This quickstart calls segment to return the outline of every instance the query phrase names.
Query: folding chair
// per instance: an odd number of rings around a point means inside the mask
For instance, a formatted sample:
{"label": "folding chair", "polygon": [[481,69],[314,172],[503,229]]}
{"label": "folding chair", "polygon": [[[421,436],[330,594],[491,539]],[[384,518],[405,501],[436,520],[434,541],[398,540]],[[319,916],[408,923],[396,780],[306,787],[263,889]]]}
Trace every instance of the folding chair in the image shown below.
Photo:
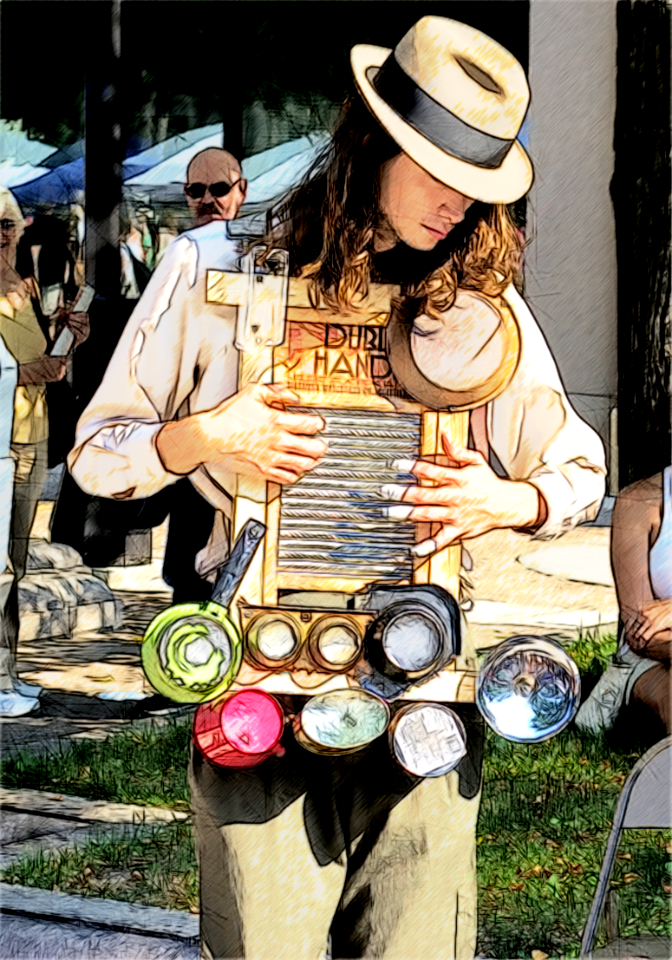
{"label": "folding chair", "polygon": [[672,779],[671,774],[672,736],[658,742],[638,761],[626,781],[619,799],[600,874],[597,888],[583,936],[581,947],[581,958],[585,960],[602,958],[633,957],[643,957],[658,960],[669,960],[672,955],[672,943],[669,939],[653,937],[618,939],[598,951],[592,952],[597,928],[606,900],[609,884],[622,830],[627,829],[667,829],[672,827]]}

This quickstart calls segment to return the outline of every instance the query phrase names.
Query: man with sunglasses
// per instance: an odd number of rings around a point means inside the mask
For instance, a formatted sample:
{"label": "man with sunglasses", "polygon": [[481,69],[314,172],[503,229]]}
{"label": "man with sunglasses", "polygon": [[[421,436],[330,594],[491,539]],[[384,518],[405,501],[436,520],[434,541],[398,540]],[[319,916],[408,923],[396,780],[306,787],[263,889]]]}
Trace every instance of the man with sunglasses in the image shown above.
{"label": "man with sunglasses", "polygon": [[[240,163],[232,154],[221,148],[206,148],[194,156],[188,165],[184,192],[194,225],[174,243],[186,249],[185,240],[197,253],[197,295],[202,301],[206,298],[201,288],[206,269],[234,270],[243,251],[240,242],[229,238],[227,222],[236,219],[246,197],[247,183],[242,177]],[[147,521],[153,526],[162,522],[169,511],[170,516],[162,576],[173,589],[173,602],[209,600],[212,585],[200,577],[197,567],[204,578],[222,558],[216,550],[212,560],[208,551],[205,557],[198,558],[199,553],[206,545],[214,525],[220,527],[214,507],[202,497],[187,477],[147,500]],[[229,538],[217,529],[215,539],[223,547]],[[141,512],[138,525],[143,527],[143,516]]]}
{"label": "man with sunglasses", "polygon": [[247,181],[243,178],[239,162],[228,152],[219,148],[208,148],[197,154],[191,161],[187,170],[187,180],[184,190],[188,206],[194,217],[195,226],[202,226],[214,220],[234,220],[245,200],[247,189]]}
{"label": "man with sunglasses", "polygon": [[[242,179],[240,163],[232,154],[221,148],[207,148],[194,156],[188,166],[184,191],[188,207],[192,215],[193,226],[172,245],[183,249],[185,262],[196,252],[198,298],[201,304],[205,297],[202,287],[206,269],[235,269],[242,250],[239,241],[230,240],[227,223],[237,217],[246,195],[247,183]],[[196,571],[197,554],[206,546],[214,524],[218,525],[215,508],[199,494],[187,477],[146,501],[138,520],[138,526],[157,525],[170,515],[163,570],[164,579],[173,589],[173,602],[198,601],[209,599],[212,586]],[[200,572],[205,577],[219,558],[209,562],[201,557]]]}
{"label": "man with sunglasses", "polygon": [[[208,353],[219,354],[225,364],[226,347],[219,343],[229,321],[226,309],[205,303],[205,277],[207,269],[236,270],[243,251],[241,242],[229,236],[228,221],[235,219],[245,199],[247,184],[241,177],[241,168],[237,159],[222,148],[207,148],[193,157],[187,169],[184,192],[194,225],[170,242],[139,300],[126,326],[124,338],[133,330],[141,333],[142,348],[136,358],[140,368],[152,367],[157,380],[156,388],[159,392],[171,368],[190,347],[181,340],[183,317],[194,316],[192,331],[199,330],[209,341]],[[137,510],[125,504],[126,528],[130,522],[137,529],[152,529],[170,517],[163,566],[163,578],[173,589],[173,602],[202,601],[210,598],[212,586],[205,578],[219,566],[225,557],[228,543],[224,520],[186,477],[157,491],[150,489],[138,502]],[[121,375],[118,350],[108,367],[105,379]],[[202,380],[202,360],[193,369],[193,382]],[[126,491],[113,499],[133,499],[134,494]],[[161,399],[156,394],[152,399],[153,406],[161,406]],[[210,539],[214,546],[206,549]]]}

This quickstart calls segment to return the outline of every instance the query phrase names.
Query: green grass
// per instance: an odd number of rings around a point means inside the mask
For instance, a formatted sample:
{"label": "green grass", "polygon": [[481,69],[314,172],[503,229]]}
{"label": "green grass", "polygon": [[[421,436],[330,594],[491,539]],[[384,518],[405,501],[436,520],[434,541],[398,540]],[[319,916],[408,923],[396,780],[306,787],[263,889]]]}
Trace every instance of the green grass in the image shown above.
{"label": "green grass", "polygon": [[[491,957],[529,957],[534,949],[553,956],[578,957],[581,934],[593,896],[613,814],[623,781],[639,755],[614,753],[605,743],[566,732],[546,743],[532,746],[511,744],[490,733],[484,770],[485,783],[478,827],[479,945]],[[619,897],[621,935],[652,933],[660,936],[672,933],[669,898],[661,884],[669,882],[667,845],[672,838],[672,832],[625,832],[611,883]]]}
{"label": "green grass", "polygon": [[54,752],[40,757],[25,750],[0,762],[0,783],[6,787],[55,791],[91,799],[169,807],[180,810],[189,810],[189,791],[187,779],[188,754],[192,720],[183,718],[160,725],[137,725],[103,741],[74,741]]}
{"label": "green grass", "polygon": [[[478,826],[479,948],[490,957],[530,957],[534,949],[553,956],[577,957],[581,936],[593,897],[615,807],[625,779],[643,750],[637,749],[616,750],[603,738],[584,737],[572,729],[538,746],[509,743],[488,730],[483,794]],[[668,846],[672,832],[624,832],[611,884],[619,900],[619,923],[622,937],[648,933],[662,936],[671,934],[670,899],[662,884],[670,885]],[[616,647],[615,636],[590,632],[568,647],[580,671],[583,684],[589,689],[603,671]]]}
{"label": "green grass", "polygon": [[101,830],[99,836],[74,848],[23,857],[2,873],[4,882],[86,896],[100,897],[198,912],[198,877],[190,823],[181,822],[175,824],[136,828],[133,836],[123,839],[109,839]]}
{"label": "green grass", "polygon": [[[508,743],[488,730],[483,796],[478,827],[479,949],[490,957],[529,958],[535,949],[552,956],[576,957],[594,891],[616,802],[623,783],[642,750],[631,748],[615,750],[607,742],[568,731],[545,743],[531,746]],[[43,758],[23,753],[0,764],[3,785],[57,791],[98,799],[188,808],[187,760],[191,721],[183,718],[160,727],[133,728],[106,741],[72,743],[64,752]],[[2,874],[5,881],[185,909],[197,909],[197,874],[189,824],[180,824],[140,829],[131,840],[98,839],[78,848],[23,858]],[[670,898],[662,886],[672,887],[672,871],[668,855],[672,832],[627,832],[623,837],[611,887],[619,894],[621,935],[670,934]],[[586,681],[597,679],[615,645],[614,637],[585,636],[570,649]]]}

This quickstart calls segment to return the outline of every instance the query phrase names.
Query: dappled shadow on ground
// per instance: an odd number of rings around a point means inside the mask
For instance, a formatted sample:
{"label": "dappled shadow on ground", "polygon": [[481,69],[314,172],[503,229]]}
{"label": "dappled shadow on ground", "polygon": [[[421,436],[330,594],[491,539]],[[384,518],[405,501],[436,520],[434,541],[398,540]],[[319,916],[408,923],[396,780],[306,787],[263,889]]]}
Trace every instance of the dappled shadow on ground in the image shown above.
{"label": "dappled shadow on ground", "polygon": [[171,602],[166,594],[119,592],[115,595],[124,607],[121,629],[104,632],[94,632],[72,637],[34,639],[19,644],[19,672],[23,679],[44,687],[37,710],[27,716],[15,719],[0,719],[0,751],[5,752],[24,748],[40,752],[54,750],[62,738],[103,738],[119,730],[128,722],[158,711],[176,709],[176,704],[154,693],[144,677],[141,660],[141,641],[147,624]]}
{"label": "dappled shadow on ground", "polygon": [[27,716],[10,720],[0,718],[0,755],[6,755],[17,750],[24,749],[39,753],[47,753],[58,749],[60,739],[103,739],[116,732],[120,732],[129,721],[166,711],[177,712],[180,708],[174,703],[158,695],[150,696],[142,700],[111,701],[92,696],[56,691],[46,691],[41,696],[38,710]]}
{"label": "dappled shadow on ground", "polygon": [[72,693],[112,700],[139,699],[152,693],[144,677],[141,660],[141,641],[147,626],[170,602],[164,594],[119,592],[117,596],[123,607],[122,626],[115,630],[93,631],[60,638],[38,638],[19,643],[19,670],[23,679],[40,685],[50,692]]}

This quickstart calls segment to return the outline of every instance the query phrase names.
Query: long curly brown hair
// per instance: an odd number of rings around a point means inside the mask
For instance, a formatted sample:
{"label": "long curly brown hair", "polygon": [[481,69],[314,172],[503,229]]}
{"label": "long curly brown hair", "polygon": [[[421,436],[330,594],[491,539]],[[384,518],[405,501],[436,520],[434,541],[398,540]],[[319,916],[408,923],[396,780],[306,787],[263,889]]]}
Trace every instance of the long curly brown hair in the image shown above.
{"label": "long curly brown hair", "polygon": [[[358,95],[345,102],[337,129],[300,184],[270,215],[264,246],[282,246],[288,250],[293,274],[310,278],[311,299],[316,306],[320,301],[339,313],[352,312],[367,294],[372,273],[373,241],[380,223],[380,171],[383,164],[401,151],[371,114]],[[488,296],[499,296],[511,282],[518,279],[524,243],[507,207],[474,202],[463,220],[432,252],[413,256],[416,276],[406,276],[401,284],[403,296],[420,301],[422,311],[435,316],[453,306],[458,287],[476,290]]]}

